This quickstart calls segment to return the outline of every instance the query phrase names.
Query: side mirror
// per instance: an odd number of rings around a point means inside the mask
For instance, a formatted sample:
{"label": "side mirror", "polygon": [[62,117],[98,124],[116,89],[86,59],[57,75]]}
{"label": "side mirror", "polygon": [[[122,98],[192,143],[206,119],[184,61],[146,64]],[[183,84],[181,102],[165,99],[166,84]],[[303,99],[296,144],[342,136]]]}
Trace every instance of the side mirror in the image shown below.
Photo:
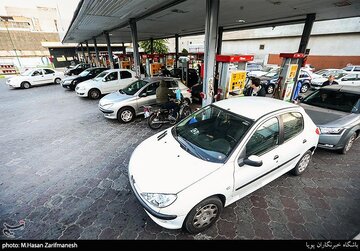
{"label": "side mirror", "polygon": [[147,97],[147,93],[146,92],[142,92],[139,96],[140,97]]}
{"label": "side mirror", "polygon": [[258,167],[262,166],[263,162],[262,161],[259,157],[255,155],[253,155],[249,156],[250,157],[244,159],[243,162],[244,164],[252,166]]}

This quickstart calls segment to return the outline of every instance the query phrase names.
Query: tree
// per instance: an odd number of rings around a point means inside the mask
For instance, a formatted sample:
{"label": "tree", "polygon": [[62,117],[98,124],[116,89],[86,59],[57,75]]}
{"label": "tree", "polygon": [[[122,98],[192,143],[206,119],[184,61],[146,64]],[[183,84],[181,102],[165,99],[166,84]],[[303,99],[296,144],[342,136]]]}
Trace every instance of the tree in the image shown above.
{"label": "tree", "polygon": [[182,52],[180,53],[184,56],[187,56],[189,53],[187,49],[183,48]]}
{"label": "tree", "polygon": [[[162,54],[168,53],[169,50],[166,44],[169,42],[165,39],[160,39],[158,40],[153,40],[153,53]],[[144,49],[145,53],[150,54],[151,52],[151,41],[143,41],[139,43],[140,47]]]}

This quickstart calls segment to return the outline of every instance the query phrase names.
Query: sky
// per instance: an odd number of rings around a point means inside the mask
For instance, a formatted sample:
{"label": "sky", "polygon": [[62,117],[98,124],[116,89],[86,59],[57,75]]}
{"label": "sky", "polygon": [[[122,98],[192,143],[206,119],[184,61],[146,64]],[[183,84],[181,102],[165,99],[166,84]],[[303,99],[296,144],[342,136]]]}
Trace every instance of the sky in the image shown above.
{"label": "sky", "polygon": [[77,6],[79,2],[79,0],[15,0],[17,1],[11,0],[0,0],[0,15],[6,15],[5,5],[6,6],[18,7],[27,8],[33,8],[37,6],[44,7],[49,7],[58,8],[59,14],[61,20],[61,24],[63,27],[65,31],[66,31],[73,17],[73,15]]}

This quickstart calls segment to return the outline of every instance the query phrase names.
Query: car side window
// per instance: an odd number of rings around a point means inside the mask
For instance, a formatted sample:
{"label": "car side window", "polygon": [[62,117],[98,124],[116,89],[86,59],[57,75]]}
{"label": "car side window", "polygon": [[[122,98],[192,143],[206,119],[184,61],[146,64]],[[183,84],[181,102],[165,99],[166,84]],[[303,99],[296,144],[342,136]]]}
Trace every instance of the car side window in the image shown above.
{"label": "car side window", "polygon": [[159,86],[159,82],[156,82],[151,84],[144,90],[146,91],[146,95],[149,96],[154,95],[156,94],[156,90]]}
{"label": "car side window", "polygon": [[261,155],[277,146],[279,143],[279,123],[277,118],[272,118],[262,124],[255,132],[251,137],[247,144],[246,145],[246,156],[255,155]]}
{"label": "car side window", "polygon": [[105,81],[113,81],[118,79],[118,72],[113,72],[111,73],[106,76]]}
{"label": "car side window", "polygon": [[52,70],[48,69],[44,69],[45,74],[51,74],[56,73]]}
{"label": "car side window", "polygon": [[131,78],[132,76],[132,74],[130,72],[126,71],[120,71],[120,78],[123,79]]}
{"label": "car side window", "polygon": [[284,132],[284,141],[286,141],[294,137],[303,131],[304,125],[303,116],[299,113],[294,113],[289,113],[281,115],[281,118],[283,122]]}
{"label": "car side window", "polygon": [[356,75],[354,74],[349,74],[345,76],[342,80],[343,81],[352,81],[356,80]]}
{"label": "car side window", "polygon": [[37,70],[33,72],[32,75],[33,76],[38,76],[42,75],[42,72],[41,72]]}
{"label": "car side window", "polygon": [[169,80],[171,81],[167,80],[169,81],[165,81],[168,88],[177,88],[178,86],[178,85],[175,81]]}
{"label": "car side window", "polygon": [[354,71],[360,71],[360,67],[356,67],[355,66]]}

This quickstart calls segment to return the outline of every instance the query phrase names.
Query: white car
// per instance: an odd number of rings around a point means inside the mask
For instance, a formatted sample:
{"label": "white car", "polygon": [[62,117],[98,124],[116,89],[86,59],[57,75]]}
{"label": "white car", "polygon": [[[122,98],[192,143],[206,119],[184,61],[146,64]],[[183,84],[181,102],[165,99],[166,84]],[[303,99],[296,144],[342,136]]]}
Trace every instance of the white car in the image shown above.
{"label": "white car", "polygon": [[282,175],[290,171],[299,176],[306,170],[318,143],[320,131],[302,108],[294,104],[266,97],[238,97],[214,103],[199,110],[186,118],[173,127],[157,134],[143,141],[133,152],[128,167],[128,175],[133,192],[149,216],[160,226],[170,229],[178,229],[183,227],[191,233],[201,232],[213,224],[218,218],[223,208],[267,184]]}
{"label": "white car", "polygon": [[[343,73],[339,73],[339,74],[335,76],[334,80],[340,85],[353,86],[360,86],[360,71],[359,73],[355,72],[345,72]],[[311,84],[313,88],[318,89],[323,86],[323,83],[329,79],[326,78],[318,78],[312,80]]]}
{"label": "white car", "polygon": [[22,88],[27,89],[33,86],[51,83],[60,84],[61,80],[64,78],[64,74],[61,72],[46,68],[37,68],[35,69],[29,69],[17,76],[9,78],[6,82],[9,87],[16,88]]}
{"label": "white car", "polygon": [[83,82],[78,84],[75,90],[77,95],[81,97],[88,97],[92,99],[98,99],[101,95],[117,91],[127,86],[131,83],[137,80],[136,73],[130,70],[124,69],[113,69],[104,71],[94,78]]}
{"label": "white car", "polygon": [[350,65],[345,67],[341,70],[343,70],[356,73],[360,73],[360,65]]}
{"label": "white car", "polygon": [[169,88],[173,90],[180,89],[185,101],[190,105],[191,94],[186,86],[178,79],[167,77],[156,77],[152,78],[145,78],[142,80],[137,80],[126,87],[103,97],[99,102],[99,108],[107,119],[118,119],[120,122],[127,123],[133,120],[136,115],[144,114],[144,110],[143,106],[153,105],[156,104],[156,90],[159,86],[160,80],[164,80]]}

